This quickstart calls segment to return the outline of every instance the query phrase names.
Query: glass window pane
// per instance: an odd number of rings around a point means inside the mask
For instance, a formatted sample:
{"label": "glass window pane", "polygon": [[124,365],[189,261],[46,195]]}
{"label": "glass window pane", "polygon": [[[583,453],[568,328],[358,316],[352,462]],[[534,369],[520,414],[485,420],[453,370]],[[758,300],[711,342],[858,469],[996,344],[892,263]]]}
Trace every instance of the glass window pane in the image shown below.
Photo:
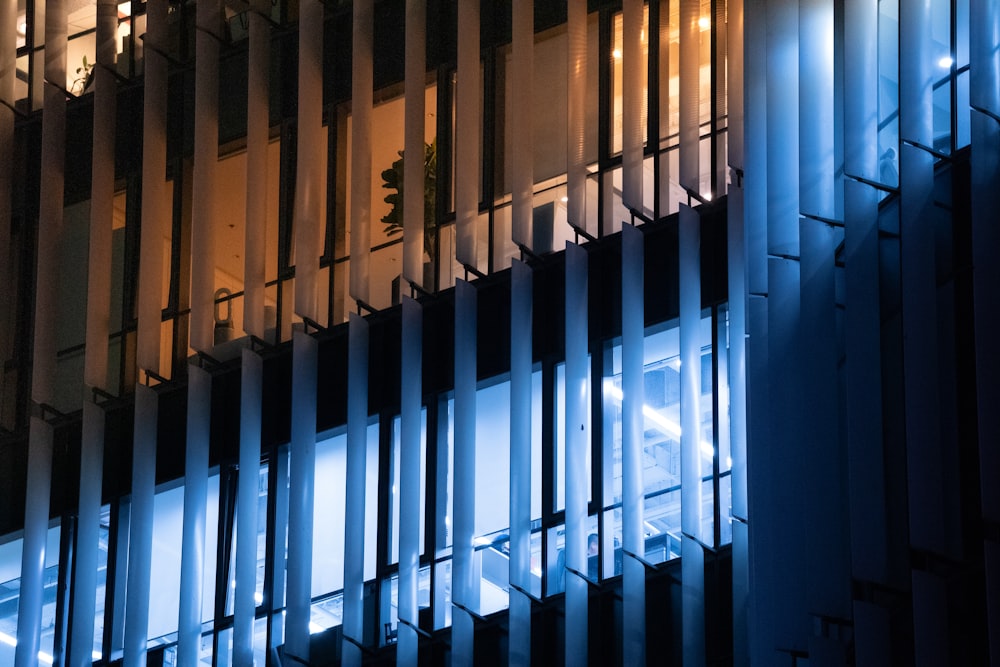
{"label": "glass window pane", "polygon": [[321,481],[314,486],[313,560],[312,585],[312,597],[323,595],[343,588],[344,527],[346,473],[346,434],[342,433],[316,442],[315,479]]}

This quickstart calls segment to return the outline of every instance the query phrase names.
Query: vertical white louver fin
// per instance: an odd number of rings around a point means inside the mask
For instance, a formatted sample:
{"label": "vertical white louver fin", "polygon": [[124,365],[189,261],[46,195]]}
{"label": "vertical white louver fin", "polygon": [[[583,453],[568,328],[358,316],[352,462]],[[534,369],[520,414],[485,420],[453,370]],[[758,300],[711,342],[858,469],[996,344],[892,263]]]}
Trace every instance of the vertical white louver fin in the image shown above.
{"label": "vertical white louver fin", "polygon": [[478,216],[480,181],[480,114],[481,100],[480,47],[480,15],[479,0],[462,0],[457,7],[458,28],[455,136],[456,140],[454,174],[454,199],[456,218],[456,259],[459,263],[476,268],[478,253]]}
{"label": "vertical white louver fin", "polygon": [[567,242],[565,254],[565,456],[565,548],[566,560],[565,583],[566,587],[565,610],[566,621],[565,650],[567,667],[576,667],[588,664],[588,581],[584,578],[588,571],[587,499],[590,480],[587,469],[588,451],[590,447],[591,431],[588,419],[590,402],[588,343],[588,257],[586,248]]}
{"label": "vertical white louver fin", "polygon": [[511,45],[513,101],[511,105],[512,165],[512,241],[533,250],[533,166],[534,132],[533,128],[534,90],[534,0],[512,0],[512,41]]}
{"label": "vertical white louver fin", "polygon": [[[405,70],[404,93],[405,98],[404,157],[403,183],[423,184],[425,179],[425,151],[424,130],[425,126],[426,64],[426,3],[422,0],[406,0],[405,41]],[[423,262],[426,229],[424,187],[403,188],[403,280],[418,284],[429,291],[434,285],[424,285]],[[429,261],[434,261],[435,257],[428,257]]]}
{"label": "vertical white louver fin", "polygon": [[373,90],[373,0],[357,0],[353,2],[352,87],[351,207],[349,228],[351,237],[350,248],[351,254],[349,292],[352,299],[369,303],[370,281],[371,208],[372,188],[372,126]]}

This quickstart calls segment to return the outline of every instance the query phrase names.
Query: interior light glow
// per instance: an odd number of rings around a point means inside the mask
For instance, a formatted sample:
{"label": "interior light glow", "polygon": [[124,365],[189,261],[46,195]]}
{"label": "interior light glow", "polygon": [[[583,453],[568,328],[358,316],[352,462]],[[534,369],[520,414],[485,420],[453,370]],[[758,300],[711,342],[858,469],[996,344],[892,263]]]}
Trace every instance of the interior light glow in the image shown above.
{"label": "interior light glow", "polygon": [[[681,427],[676,423],[666,418],[648,405],[643,404],[642,410],[644,417],[655,424],[663,433],[678,439],[681,437]],[[621,389],[614,385],[613,379],[607,378],[604,383],[604,391],[614,399],[620,403],[623,399],[623,393]],[[700,444],[700,448],[704,456],[710,458],[714,458],[715,452],[714,446],[703,439]]]}
{"label": "interior light glow", "polygon": [[117,4],[118,8],[119,16],[123,18],[131,15],[131,0]]}
{"label": "interior light glow", "polygon": [[698,18],[698,24],[699,28],[703,31],[710,29],[710,21],[708,17],[703,17]]}
{"label": "interior light glow", "polygon": [[22,20],[17,24],[17,31],[20,36],[25,36],[27,26],[26,21]]}
{"label": "interior light glow", "polygon": [[489,538],[482,536],[478,536],[473,539],[474,546],[483,546],[491,544],[493,542]]}
{"label": "interior light glow", "polygon": [[263,597],[262,593],[256,591],[254,595],[255,602],[258,606],[259,605],[263,603]]}
{"label": "interior light glow", "polygon": [[622,55],[621,51],[618,49],[614,49],[612,54],[615,59],[621,59]]}
{"label": "interior light glow", "polygon": [[568,202],[568,196],[565,196],[561,197],[561,202],[565,203]]}
{"label": "interior light glow", "polygon": [[727,458],[727,466],[730,468],[732,468],[732,457],[730,456],[728,457]]}
{"label": "interior light glow", "polygon": [[12,647],[16,647],[17,643],[16,638],[13,637],[1,631],[0,632],[0,642],[8,645]]}
{"label": "interior light glow", "polygon": [[316,634],[324,631],[326,629],[321,626],[313,621],[309,621],[309,628],[310,634]]}
{"label": "interior light glow", "polygon": [[101,652],[94,650],[92,652],[92,659],[95,661],[101,660],[103,656]]}
{"label": "interior light glow", "polygon": [[953,59],[949,56],[944,56],[939,59],[938,64],[942,69],[950,69],[953,63]]}
{"label": "interior light glow", "polygon": [[706,201],[712,201],[712,192],[702,193],[702,198]]}
{"label": "interior light glow", "polygon": [[38,655],[38,661],[50,665],[54,663],[54,658],[49,654],[39,650]]}

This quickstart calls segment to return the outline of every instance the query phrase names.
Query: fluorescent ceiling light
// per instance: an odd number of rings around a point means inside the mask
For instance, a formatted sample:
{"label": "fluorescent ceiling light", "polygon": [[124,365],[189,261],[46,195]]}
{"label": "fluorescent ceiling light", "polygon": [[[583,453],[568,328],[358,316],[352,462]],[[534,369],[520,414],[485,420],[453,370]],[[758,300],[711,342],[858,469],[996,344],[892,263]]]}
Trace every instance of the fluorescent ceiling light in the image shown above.
{"label": "fluorescent ceiling light", "polygon": [[950,69],[953,63],[953,59],[949,56],[944,56],[939,59],[938,64],[940,68],[946,69]]}
{"label": "fluorescent ceiling light", "polygon": [[[677,439],[681,438],[681,427],[675,422],[665,417],[646,404],[643,404],[642,409],[643,415],[664,433]],[[614,382],[609,378],[604,381],[605,392],[617,401],[622,403],[623,397],[623,393],[621,389],[614,385]],[[715,451],[713,445],[702,439],[700,447],[702,454],[709,458],[714,457]]]}

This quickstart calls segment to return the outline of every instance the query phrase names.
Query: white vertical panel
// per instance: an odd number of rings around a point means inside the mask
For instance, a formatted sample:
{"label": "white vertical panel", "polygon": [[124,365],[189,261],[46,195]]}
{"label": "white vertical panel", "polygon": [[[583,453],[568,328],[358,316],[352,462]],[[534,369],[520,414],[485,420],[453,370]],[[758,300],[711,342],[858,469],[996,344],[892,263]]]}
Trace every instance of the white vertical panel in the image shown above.
{"label": "white vertical panel", "polygon": [[211,432],[212,375],[207,371],[193,364],[188,367],[188,408],[186,433],[184,494],[177,655],[179,664],[196,664],[199,659],[202,623],[202,602],[205,592],[204,578],[207,532],[207,502],[209,451]]}
{"label": "white vertical panel", "polygon": [[[752,662],[769,665],[780,659],[777,647],[797,643],[808,627],[810,572],[805,560],[797,555],[801,538],[786,529],[788,525],[807,525],[809,515],[801,507],[804,481],[797,476],[800,466],[799,450],[806,427],[802,412],[800,325],[800,265],[796,259],[771,257],[768,261],[769,289],[764,313],[760,313],[758,304],[751,302],[751,419],[755,421],[749,460],[751,563],[755,576],[751,586],[755,623],[751,630],[751,642],[757,649]],[[753,330],[765,324],[752,321],[762,314],[766,317],[766,333]],[[761,352],[755,349],[759,342],[768,347],[763,359],[752,359]],[[762,583],[778,580],[785,584],[781,590]],[[763,411],[762,424],[755,422],[758,410]]]}
{"label": "white vertical panel", "polygon": [[997,41],[1000,34],[1000,5],[992,0],[970,0],[969,6],[970,78],[970,101],[973,107],[986,110],[995,116],[1000,115],[1000,51],[997,47]]}
{"label": "white vertical panel", "polygon": [[729,313],[729,324],[728,377],[730,400],[730,443],[732,462],[732,515],[743,520],[748,519],[746,466],[747,454],[747,382],[746,373],[747,303],[746,254],[744,210],[744,189],[733,185],[729,191],[728,205],[727,238]]}
{"label": "white vertical panel", "polygon": [[[808,439],[811,452],[796,464],[799,483],[789,482],[801,519],[799,556],[808,563],[809,574],[803,595],[804,603],[809,610],[837,618],[848,618],[851,610],[847,581],[851,578],[849,525],[842,519],[823,523],[808,520],[814,516],[843,517],[843,509],[849,505],[844,482],[847,473],[842,454],[838,400],[838,364],[840,355],[835,298],[835,253],[842,237],[838,230],[825,222],[804,218],[800,222],[800,319],[797,334],[799,341],[808,341],[808,353],[801,353],[797,364],[798,386],[802,388],[799,404],[802,427],[801,436]],[[801,446],[801,442],[793,442],[789,451]]]}
{"label": "white vertical panel", "polygon": [[30,423],[28,460],[26,480],[25,518],[21,565],[20,592],[18,604],[16,667],[32,667],[36,665],[42,622],[43,587],[51,488],[51,468],[53,445],[53,429],[48,423],[33,416]]}
{"label": "white vertical panel", "polygon": [[137,342],[136,361],[138,369],[159,370],[163,258],[163,241],[168,232],[169,208],[165,187],[167,82],[166,41],[168,0],[147,0],[145,44],[150,48],[144,48],[143,128],[141,230],[137,304]]}
{"label": "white vertical panel", "polygon": [[587,459],[591,430],[588,421],[588,409],[590,400],[588,346],[588,255],[584,247],[567,242],[565,256],[565,422],[564,426],[566,467],[565,512],[566,596],[565,601],[566,635],[565,657],[567,666],[587,665],[588,656],[588,583],[585,577],[588,570],[587,547],[587,500],[590,481],[587,472]]}
{"label": "white vertical panel", "polygon": [[457,280],[455,291],[454,427],[453,478],[453,524],[454,528],[452,582],[453,617],[452,638],[452,665],[472,665],[474,658],[474,634],[473,619],[467,610],[478,611],[479,601],[479,583],[475,575],[473,541],[475,526],[475,456],[477,296],[475,287],[463,280]]}
{"label": "white vertical panel", "polygon": [[364,612],[365,513],[368,399],[369,324],[363,317],[352,312],[349,322],[347,438],[345,520],[344,581],[344,641],[342,651],[345,666],[360,665],[362,657],[360,647],[363,641]]}
{"label": "white vertical panel", "polygon": [[534,109],[533,94],[534,68],[533,62],[534,40],[534,0],[512,0],[512,41],[511,48],[512,70],[512,92],[515,102],[511,104],[512,170],[512,241],[529,248],[533,248],[533,121],[532,114]]}
{"label": "white vertical panel", "polygon": [[356,300],[369,302],[371,215],[372,113],[373,99],[373,0],[356,0],[353,4],[352,81],[351,207],[350,226],[351,235],[350,296]]}
{"label": "white vertical panel", "polygon": [[66,77],[66,10],[64,0],[52,0],[47,5],[45,29],[46,43],[45,54],[45,81],[56,83],[45,86],[45,105],[42,116],[41,175],[38,227],[35,298],[34,343],[32,366],[32,400],[37,403],[51,403],[54,397],[54,387],[56,362],[57,294],[59,275],[60,240],[62,235],[65,155],[65,134],[66,114],[65,95],[60,85]]}
{"label": "white vertical panel", "polygon": [[682,204],[680,208],[678,235],[678,251],[680,298],[679,302],[680,324],[679,328],[680,370],[681,474],[682,580],[682,639],[685,665],[702,665],[705,660],[704,635],[704,556],[699,542],[702,538],[702,459],[700,425],[701,370],[700,330],[701,326],[700,219],[696,210]]}
{"label": "white vertical panel", "polygon": [[623,225],[622,232],[622,439],[622,481],[623,549],[625,556],[623,591],[623,664],[641,666],[645,664],[645,617],[645,565],[634,556],[645,557],[644,504],[644,483],[643,476],[645,431],[643,411],[644,401],[644,237],[641,231],[630,225]]}
{"label": "white vertical panel", "polygon": [[909,145],[902,145],[900,155],[901,211],[900,220],[901,243],[900,270],[906,281],[902,290],[903,354],[907,456],[906,466],[909,483],[910,542],[916,548],[948,553],[944,491],[940,459],[941,436],[937,328],[937,302],[933,189],[934,171],[933,158],[929,153]]}
{"label": "white vertical panel", "polygon": [[397,664],[416,667],[418,655],[418,636],[414,628],[419,625],[419,613],[417,591],[420,547],[421,499],[421,431],[423,314],[421,304],[407,296],[402,299],[401,374],[401,433],[399,471],[399,565],[398,606],[399,614]]}
{"label": "white vertical panel", "polygon": [[263,360],[258,354],[246,347],[242,352],[239,473],[238,480],[235,579],[233,653],[234,665],[252,665],[254,652],[254,626],[257,559],[258,516],[261,439],[261,420],[263,381]]}
{"label": "white vertical panel", "polygon": [[[45,104],[42,116],[41,178],[37,246],[31,401],[35,404],[53,403],[56,362],[57,301],[59,254],[63,223],[66,104],[60,84],[66,80],[66,9],[64,0],[49,0],[45,17],[45,80],[56,83],[45,85]],[[51,482],[52,428],[41,419],[32,416],[29,427],[28,469],[22,562],[22,571],[15,659],[18,667],[35,664],[40,639],[43,593],[43,578]]]}
{"label": "white vertical panel", "polygon": [[[899,114],[900,141],[907,140],[925,147],[933,146],[933,86],[937,68],[934,44],[932,37],[932,15],[930,2],[901,2],[899,9],[899,51],[907,56],[899,58],[899,88],[900,108],[906,112]],[[899,164],[902,170],[902,156]]]}
{"label": "white vertical panel", "polygon": [[680,0],[679,69],[679,184],[690,192],[700,193],[699,149],[700,89],[700,47],[701,33],[698,23],[700,11],[700,0]]}
{"label": "white vertical panel", "polygon": [[155,390],[139,383],[135,390],[135,412],[129,529],[127,583],[123,665],[127,667],[141,667],[145,665],[148,634],[154,507],[155,469],[157,444],[158,396]]}
{"label": "white vertical panel", "polygon": [[214,345],[214,306],[215,272],[214,228],[216,224],[215,197],[218,148],[219,31],[221,26],[220,2],[202,2],[196,4],[196,30],[194,141],[191,204],[191,285],[190,346],[197,351],[210,352]]}
{"label": "white vertical panel", "polygon": [[83,404],[83,418],[81,444],[80,485],[73,583],[72,634],[69,649],[69,658],[67,664],[76,667],[91,667],[93,660],[93,648],[97,587],[97,578],[100,531],[100,513],[102,494],[105,417],[104,409],[86,399]]}
{"label": "white vertical panel", "polygon": [[781,0],[767,0],[766,42],[767,46],[766,71],[766,137],[767,167],[767,252],[773,255],[798,256],[799,182],[799,66],[798,50],[799,10],[797,4]]}
{"label": "white vertical panel", "polygon": [[323,4],[318,0],[302,0],[299,5],[299,49],[296,184],[293,225],[295,229],[295,314],[318,321],[319,308],[316,285],[321,248],[322,228],[320,200],[322,187],[322,126]]}
{"label": "white vertical panel", "polygon": [[[17,0],[0,0],[0,155],[13,155],[14,145],[14,113],[16,70],[16,24]],[[18,264],[12,254],[12,239],[11,216],[13,159],[0,160],[0,268],[0,312],[12,314],[14,305],[13,283],[14,269]],[[6,317],[0,325],[0,358],[7,360],[10,355],[9,350],[13,337],[14,317]],[[0,396],[7,396],[6,373],[0,373]],[[0,421],[4,414],[0,410]]]}
{"label": "white vertical panel", "polygon": [[658,31],[658,52],[655,56],[658,60],[658,77],[657,84],[659,88],[658,111],[658,137],[650,137],[657,149],[656,161],[659,197],[656,203],[661,217],[671,212],[671,199],[677,199],[671,196],[671,168],[672,156],[665,152],[659,152],[664,144],[664,138],[669,135],[671,126],[670,117],[674,107],[671,103],[670,85],[671,73],[670,69],[671,57],[671,34],[672,26],[669,0],[655,0],[659,4],[657,25],[650,24],[649,31]]}
{"label": "white vertical panel", "polygon": [[705,617],[705,574],[704,551],[701,543],[690,535],[686,533],[682,535],[681,548],[682,581],[681,586],[682,600],[682,612],[681,626],[683,665],[697,667],[706,664]]}
{"label": "white vertical panel", "polygon": [[[623,4],[622,99],[622,203],[626,208],[641,211],[643,207],[643,121],[642,106],[644,97],[643,76],[647,64],[643,56],[643,46],[639,37],[643,30],[643,0],[624,0]],[[695,87],[698,79],[695,75]]]}
{"label": "white vertical panel", "polygon": [[700,222],[698,213],[686,205],[681,205],[680,210],[678,238],[680,301],[680,393],[682,529],[685,534],[701,540],[702,506],[701,498],[702,458],[700,439],[701,356],[700,347],[701,307]]}
{"label": "white vertical panel", "polygon": [[246,185],[246,210],[244,260],[244,315],[243,328],[247,333],[263,339],[265,335],[265,318],[264,311],[266,272],[265,263],[267,242],[266,227],[268,204],[267,189],[268,175],[267,156],[269,136],[269,67],[271,43],[269,22],[266,16],[272,10],[269,0],[252,0],[249,16]]}
{"label": "white vertical panel", "polygon": [[798,255],[799,184],[799,71],[798,46],[799,10],[797,5],[780,0],[769,0],[767,7],[767,31],[768,56],[766,60],[767,220],[767,251],[773,255]]}
{"label": "white vertical panel", "polygon": [[727,97],[728,163],[737,170],[744,169],[744,76],[744,0],[727,0],[727,58],[726,79]]}
{"label": "white vertical panel", "polygon": [[286,569],[287,587],[285,629],[285,651],[303,660],[309,659],[309,629],[311,589],[315,468],[317,376],[318,342],[304,331],[296,330],[293,334],[291,432],[288,498],[288,543]]}
{"label": "white vertical panel", "polygon": [[[1000,350],[995,342],[995,332],[1000,330],[1000,315],[996,306],[1000,301],[1000,262],[996,261],[996,251],[1000,246],[1000,230],[996,222],[996,213],[1000,208],[1000,127],[994,119],[973,110],[972,115],[973,147],[971,157],[972,191],[972,232],[977,384],[982,505],[984,516],[1000,523],[1000,485],[995,483],[995,471],[1000,470],[1000,448],[989,444],[1000,442],[1000,412],[994,408],[1000,404],[1000,388],[995,380],[1000,374]],[[995,609],[991,613],[994,623],[1000,624]],[[1000,644],[995,650],[1000,653]]]}
{"label": "white vertical panel", "polygon": [[[425,178],[424,153],[425,102],[426,72],[426,13],[425,2],[421,0],[407,0],[405,26],[405,105],[404,174],[403,183],[423,183]],[[403,278],[407,281],[423,284],[423,267],[425,223],[424,187],[411,187],[403,189]],[[433,285],[422,286],[431,289]]]}
{"label": "white vertical panel", "polygon": [[874,181],[879,180],[878,167],[878,77],[871,74],[878,69],[878,4],[864,0],[846,0],[844,6],[844,32],[850,46],[844,50],[844,129],[845,171],[852,176],[858,176]]}
{"label": "white vertical panel", "polygon": [[[111,291],[109,267],[111,263],[115,166],[114,146],[117,84],[108,68],[114,66],[117,23],[117,5],[107,0],[97,2],[94,108],[100,111],[94,114],[93,133],[91,201],[88,259],[86,339],[84,382],[89,387],[106,388]],[[104,410],[86,399],[83,405],[79,507],[74,566],[73,603],[68,665],[88,667],[93,663],[93,643],[96,603],[104,442]]]}
{"label": "white vertical panel", "polygon": [[877,193],[872,187],[849,180],[845,185],[845,255],[846,301],[846,424],[850,510],[852,575],[862,580],[886,582],[887,560],[882,406],[878,210]]}
{"label": "white vertical panel", "polygon": [[567,218],[570,225],[586,230],[586,165],[585,158],[586,136],[585,125],[586,111],[587,53],[587,0],[567,0],[567,177]]}
{"label": "white vertical panel", "polygon": [[[767,149],[766,70],[766,49],[759,46],[766,43],[766,14],[759,6],[744,12],[744,67],[743,71],[744,87],[744,165],[743,184],[744,232],[746,260],[747,294],[767,294],[767,202],[768,182],[767,171],[768,153]],[[748,334],[751,329],[748,316]]]}
{"label": "white vertical panel", "polygon": [[799,68],[801,73],[798,102],[800,123],[799,134],[800,210],[805,213],[829,219],[835,218],[834,197],[834,25],[834,9],[832,0],[803,0],[799,4]]}
{"label": "white vertical panel", "polygon": [[727,366],[730,401],[729,407],[731,467],[731,505],[733,536],[733,624],[735,664],[748,664],[747,609],[749,602],[749,582],[750,572],[746,522],[749,518],[747,498],[747,379],[746,375],[747,357],[747,294],[744,210],[744,190],[736,184],[729,187],[727,214],[727,237],[729,316],[729,345]]}
{"label": "white vertical panel", "polygon": [[474,286],[464,280],[457,280],[455,290],[454,428],[453,483],[454,539],[453,543],[454,563],[452,571],[452,598],[454,602],[452,638],[452,665],[473,665],[474,643],[472,616],[465,610],[479,611],[479,582],[475,572],[473,544],[476,510],[475,470],[476,466],[476,437],[477,321],[477,292]]}
{"label": "white vertical panel", "polygon": [[531,558],[530,543],[531,527],[532,361],[533,319],[533,277],[531,267],[517,260],[513,260],[511,270],[511,290],[510,451],[510,559],[509,581],[513,584],[510,590],[510,667],[530,665],[531,649],[531,601],[523,591],[530,591],[531,583],[530,564]]}
{"label": "white vertical panel", "polygon": [[91,201],[88,257],[86,343],[84,381],[89,386],[106,388],[111,290],[111,280],[112,244],[113,210],[115,170],[115,125],[117,105],[117,82],[108,68],[114,67],[117,24],[117,3],[107,0],[97,2],[97,65],[94,69],[94,108],[100,111],[94,113],[93,130]]}
{"label": "white vertical panel", "polygon": [[458,29],[455,138],[456,142],[455,180],[456,244],[456,261],[476,268],[478,241],[477,226],[480,178],[480,108],[481,104],[480,63],[480,15],[479,0],[466,0],[459,3],[457,9]]}
{"label": "white vertical panel", "polygon": [[892,657],[891,646],[891,627],[890,612],[873,603],[856,600],[853,604],[854,636],[855,646],[855,656],[857,667],[878,667],[882,665],[891,664]]}

